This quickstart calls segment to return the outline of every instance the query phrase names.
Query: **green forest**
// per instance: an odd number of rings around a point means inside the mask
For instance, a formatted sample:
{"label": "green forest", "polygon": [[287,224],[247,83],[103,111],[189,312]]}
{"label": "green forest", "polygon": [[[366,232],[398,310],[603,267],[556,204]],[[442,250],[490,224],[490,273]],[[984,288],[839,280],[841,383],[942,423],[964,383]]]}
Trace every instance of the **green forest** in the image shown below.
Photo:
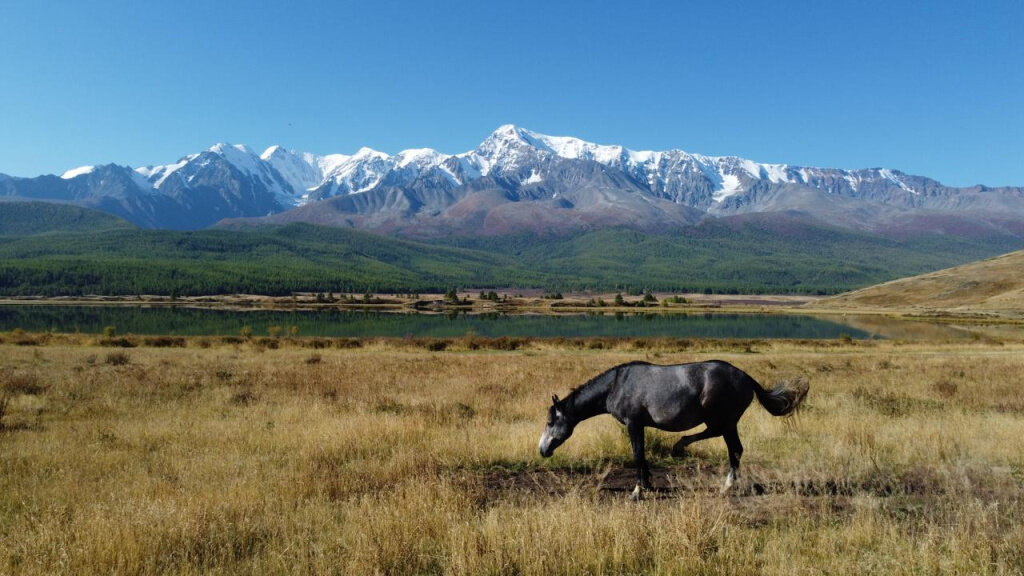
{"label": "green forest", "polygon": [[[729,226],[713,220],[673,234],[647,234],[625,229],[606,229],[568,237],[548,238],[523,236],[485,239],[456,238],[425,243],[345,229],[296,224],[279,227],[193,231],[139,230],[105,217],[61,233],[56,225],[40,225],[41,233],[28,235],[9,232],[0,216],[0,296],[115,295],[152,294],[178,296],[243,293],[285,295],[295,292],[442,292],[451,288],[480,288],[609,291],[639,292],[645,289],[670,292],[831,294],[979,259],[1021,248],[1009,242],[972,241],[937,235],[898,242],[871,235],[825,227],[804,226],[787,230],[757,224]],[[57,217],[78,221],[71,215],[58,210]]]}

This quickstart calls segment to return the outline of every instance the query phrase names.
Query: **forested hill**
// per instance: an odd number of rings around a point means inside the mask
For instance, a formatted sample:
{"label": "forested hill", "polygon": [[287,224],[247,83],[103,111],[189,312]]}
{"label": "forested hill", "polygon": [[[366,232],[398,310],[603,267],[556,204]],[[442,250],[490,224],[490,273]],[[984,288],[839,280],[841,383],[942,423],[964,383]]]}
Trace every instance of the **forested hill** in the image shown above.
{"label": "forested hill", "polygon": [[456,240],[463,246],[420,243],[353,230],[298,224],[288,226],[190,232],[120,229],[0,239],[0,295],[164,294],[191,295],[246,293],[281,295],[293,292],[422,292],[461,288],[541,288],[551,290],[650,290],[675,292],[702,291],[732,293],[835,293],[959,264],[1020,248],[977,239],[971,241],[938,235],[897,242],[835,228],[807,226],[789,227],[787,221],[713,220],[672,235],[652,235],[624,229],[607,229],[569,237],[549,238],[521,236],[472,241]]}
{"label": "forested hill", "polygon": [[65,204],[42,202],[0,201],[0,236],[18,237],[38,234],[74,232],[102,232],[100,231],[135,229],[134,225],[119,217],[101,211]]}

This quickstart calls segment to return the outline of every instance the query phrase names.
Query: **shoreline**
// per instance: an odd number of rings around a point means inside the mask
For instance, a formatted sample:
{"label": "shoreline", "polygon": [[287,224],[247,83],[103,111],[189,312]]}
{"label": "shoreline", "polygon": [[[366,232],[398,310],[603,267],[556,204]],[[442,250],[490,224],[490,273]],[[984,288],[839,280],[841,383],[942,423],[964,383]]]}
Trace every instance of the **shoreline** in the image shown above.
{"label": "shoreline", "polygon": [[[642,296],[623,296],[623,305],[614,305],[615,293],[571,293],[559,298],[546,297],[541,290],[501,291],[498,302],[479,298],[480,291],[459,291],[457,304],[446,301],[444,294],[374,294],[367,300],[364,294],[340,294],[325,298],[323,294],[301,293],[289,296],[272,296],[241,294],[176,297],[152,295],[110,296],[93,295],[44,297],[26,296],[0,298],[0,306],[79,306],[161,308],[168,307],[242,311],[249,310],[309,311],[322,310],[358,310],[403,314],[446,314],[450,313],[524,315],[633,314],[775,314],[821,316],[875,316],[911,321],[966,324],[994,324],[1015,325],[1024,324],[1024,316],[1014,311],[980,310],[954,310],[923,308],[822,307],[815,304],[828,297],[805,295],[723,295],[654,293],[655,301],[645,303]],[[595,301],[603,301],[605,305],[595,305]]]}

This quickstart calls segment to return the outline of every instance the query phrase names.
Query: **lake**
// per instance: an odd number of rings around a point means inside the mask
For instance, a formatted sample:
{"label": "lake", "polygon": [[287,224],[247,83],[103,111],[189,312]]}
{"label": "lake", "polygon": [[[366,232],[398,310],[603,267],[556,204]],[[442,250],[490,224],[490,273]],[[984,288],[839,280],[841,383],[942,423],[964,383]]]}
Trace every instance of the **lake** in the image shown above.
{"label": "lake", "polygon": [[625,314],[589,315],[415,314],[343,310],[223,310],[179,307],[18,305],[0,306],[0,332],[18,328],[30,332],[102,333],[107,326],[113,326],[118,334],[161,335],[238,335],[247,325],[255,336],[267,335],[271,327],[278,325],[286,335],[292,325],[297,327],[299,336],[344,337],[417,337],[450,338],[473,334],[484,337],[656,337],[689,338],[776,338],[833,339],[845,334],[860,339],[872,337],[873,332],[834,321],[799,315],[719,314]]}

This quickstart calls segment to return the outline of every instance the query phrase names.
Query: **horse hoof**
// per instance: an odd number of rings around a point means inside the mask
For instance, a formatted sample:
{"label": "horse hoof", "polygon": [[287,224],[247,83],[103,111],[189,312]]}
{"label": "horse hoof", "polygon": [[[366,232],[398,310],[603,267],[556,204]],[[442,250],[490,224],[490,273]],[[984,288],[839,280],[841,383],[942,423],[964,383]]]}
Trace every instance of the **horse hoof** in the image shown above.
{"label": "horse hoof", "polygon": [[731,471],[725,481],[723,486],[720,491],[721,495],[730,492],[735,483],[735,476]]}
{"label": "horse hoof", "polygon": [[687,452],[685,448],[673,448],[671,451],[671,456],[674,458],[681,459],[687,457]]}

